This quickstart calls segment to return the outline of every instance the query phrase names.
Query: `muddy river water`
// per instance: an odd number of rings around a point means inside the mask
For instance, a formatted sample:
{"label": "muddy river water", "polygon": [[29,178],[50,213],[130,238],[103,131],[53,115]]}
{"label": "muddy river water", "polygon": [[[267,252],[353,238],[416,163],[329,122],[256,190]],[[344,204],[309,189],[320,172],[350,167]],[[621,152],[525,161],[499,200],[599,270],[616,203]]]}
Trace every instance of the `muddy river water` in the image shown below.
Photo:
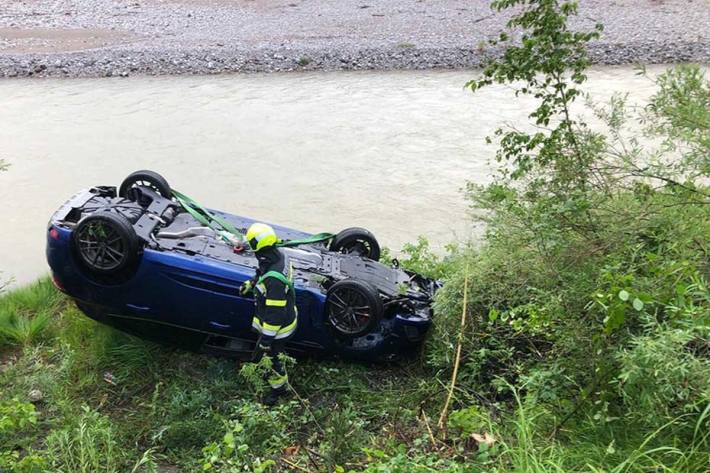
{"label": "muddy river water", "polygon": [[[0,156],[12,165],[0,178],[0,268],[3,278],[25,283],[48,271],[44,256],[46,220],[74,191],[93,185],[118,185],[125,175],[137,169],[154,169],[167,177],[173,187],[214,208],[312,231],[336,231],[348,226],[365,226],[374,232],[382,244],[395,250],[425,234],[437,249],[454,240],[476,236],[481,230],[471,223],[462,189],[468,181],[484,183],[490,180],[493,146],[485,145],[485,137],[503,122],[524,125],[531,103],[515,99],[508,87],[494,87],[474,94],[462,88],[474,71],[328,73],[68,80],[0,80]],[[595,100],[604,100],[616,91],[629,91],[639,102],[652,93],[654,85],[629,67],[593,69],[587,89]]]}

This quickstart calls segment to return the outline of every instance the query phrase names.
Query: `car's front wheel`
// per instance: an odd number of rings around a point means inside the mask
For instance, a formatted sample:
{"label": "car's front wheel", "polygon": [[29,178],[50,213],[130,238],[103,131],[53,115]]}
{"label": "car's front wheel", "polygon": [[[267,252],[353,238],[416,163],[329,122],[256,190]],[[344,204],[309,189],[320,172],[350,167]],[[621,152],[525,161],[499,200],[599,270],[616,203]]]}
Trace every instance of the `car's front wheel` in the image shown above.
{"label": "car's front wheel", "polygon": [[367,334],[373,331],[381,321],[384,312],[383,303],[376,288],[367,282],[354,280],[342,280],[334,284],[328,289],[326,301],[326,320],[330,327],[340,336],[346,338],[356,338]]}
{"label": "car's front wheel", "polygon": [[72,232],[71,246],[79,266],[91,275],[104,281],[121,278],[134,269],[140,257],[140,242],[131,223],[121,215],[107,210],[93,213],[82,219]]}

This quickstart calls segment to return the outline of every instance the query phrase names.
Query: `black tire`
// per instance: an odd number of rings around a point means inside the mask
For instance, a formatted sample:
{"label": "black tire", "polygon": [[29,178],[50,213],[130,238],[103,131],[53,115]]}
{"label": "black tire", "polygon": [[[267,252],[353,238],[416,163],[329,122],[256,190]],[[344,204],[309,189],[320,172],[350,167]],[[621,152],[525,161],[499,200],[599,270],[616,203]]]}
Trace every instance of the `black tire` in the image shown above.
{"label": "black tire", "polygon": [[172,199],[172,190],[166,179],[158,173],[148,170],[140,170],[132,173],[124,179],[119,188],[119,196],[125,198],[132,198],[130,189],[137,186],[143,186],[149,188],[163,197],[168,199]]}
{"label": "black tire", "polygon": [[375,261],[379,260],[381,253],[380,247],[374,235],[366,229],[357,227],[351,227],[340,232],[332,239],[329,250],[347,254],[354,254],[365,257]]}
{"label": "black tire", "polygon": [[333,331],[338,335],[345,338],[358,338],[371,332],[379,325],[384,312],[383,303],[376,288],[367,282],[354,280],[342,280],[334,284],[328,289],[325,308],[326,322]]}
{"label": "black tire", "polygon": [[99,277],[103,283],[113,279],[122,279],[136,268],[140,257],[141,244],[131,223],[123,216],[110,211],[99,211],[89,215],[81,220],[72,232],[71,247],[78,265],[90,275]]}

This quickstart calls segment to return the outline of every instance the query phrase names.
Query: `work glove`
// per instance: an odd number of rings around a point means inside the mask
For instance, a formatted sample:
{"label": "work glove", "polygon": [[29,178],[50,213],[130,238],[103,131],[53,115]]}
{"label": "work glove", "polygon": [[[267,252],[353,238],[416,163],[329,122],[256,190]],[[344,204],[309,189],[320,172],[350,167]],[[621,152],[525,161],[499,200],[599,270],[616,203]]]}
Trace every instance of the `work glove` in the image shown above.
{"label": "work glove", "polygon": [[253,288],[253,280],[249,280],[240,285],[239,294],[243,296],[247,295],[252,292]]}

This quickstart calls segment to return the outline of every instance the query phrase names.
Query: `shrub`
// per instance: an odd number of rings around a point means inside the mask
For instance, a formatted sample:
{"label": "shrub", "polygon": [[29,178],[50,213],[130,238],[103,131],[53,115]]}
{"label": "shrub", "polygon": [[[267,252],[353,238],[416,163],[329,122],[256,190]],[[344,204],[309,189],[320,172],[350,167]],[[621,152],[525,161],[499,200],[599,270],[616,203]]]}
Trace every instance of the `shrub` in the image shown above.
{"label": "shrub", "polygon": [[289,421],[293,416],[293,411],[298,407],[295,402],[280,405],[268,409],[257,403],[246,401],[239,401],[236,406],[232,418],[225,423],[225,434],[219,442],[212,442],[203,449],[203,459],[202,463],[204,471],[231,472],[242,471],[246,469],[254,471],[266,471],[277,464],[273,458],[278,458],[285,447],[291,445],[289,434]]}
{"label": "shrub", "polygon": [[[631,111],[624,96],[615,96],[607,106],[592,105],[606,132],[591,128],[570,112],[573,101],[580,96],[588,63],[584,45],[601,31],[575,32],[568,30],[567,17],[576,12],[576,2],[548,0],[500,0],[492,3],[498,8],[517,7],[508,24],[519,36],[503,34],[495,43],[507,45],[503,55],[490,61],[480,77],[467,84],[475,91],[494,83],[509,84],[517,94],[534,96],[539,104],[530,116],[535,127],[533,132],[502,128],[497,131],[499,169],[491,185],[469,185],[469,197],[487,225],[484,243],[476,250],[464,247],[453,256],[436,302],[436,326],[427,347],[427,364],[443,374],[451,369],[459,330],[464,280],[468,280],[469,310],[457,396],[477,398],[484,404],[508,412],[518,396],[546,414],[534,417],[535,429],[555,435],[571,424],[593,436],[620,435],[615,449],[631,456],[643,451],[644,461],[618,462],[619,468],[644,468],[651,464],[673,466],[674,445],[698,445],[694,431],[708,403],[710,370],[707,360],[709,305],[706,280],[710,272],[707,243],[710,239],[710,191],[707,187],[710,123],[710,85],[697,66],[678,66],[657,78],[658,92],[640,113]],[[513,470],[559,468],[558,457],[545,464],[514,466]],[[638,129],[628,128],[629,120],[639,120],[649,141],[638,139]],[[647,438],[639,433],[659,432]]]}
{"label": "shrub", "polygon": [[37,413],[33,404],[19,401],[16,397],[8,401],[0,401],[0,433],[4,436],[14,432],[23,430],[37,423]]}
{"label": "shrub", "polygon": [[9,400],[0,400],[0,470],[14,472],[31,473],[45,471],[48,462],[43,457],[26,448],[21,444],[25,443],[22,435],[35,428],[38,420],[38,414],[33,404],[21,401],[16,397]]}
{"label": "shrub", "polygon": [[672,328],[665,324],[658,324],[654,321],[649,321],[650,328],[643,334],[632,338],[627,347],[621,348],[616,355],[620,368],[615,383],[624,404],[625,418],[647,425],[652,425],[659,419],[673,420],[679,415],[701,412],[710,403],[710,360],[707,355],[710,338],[710,326],[706,321],[702,324],[688,323]]}

